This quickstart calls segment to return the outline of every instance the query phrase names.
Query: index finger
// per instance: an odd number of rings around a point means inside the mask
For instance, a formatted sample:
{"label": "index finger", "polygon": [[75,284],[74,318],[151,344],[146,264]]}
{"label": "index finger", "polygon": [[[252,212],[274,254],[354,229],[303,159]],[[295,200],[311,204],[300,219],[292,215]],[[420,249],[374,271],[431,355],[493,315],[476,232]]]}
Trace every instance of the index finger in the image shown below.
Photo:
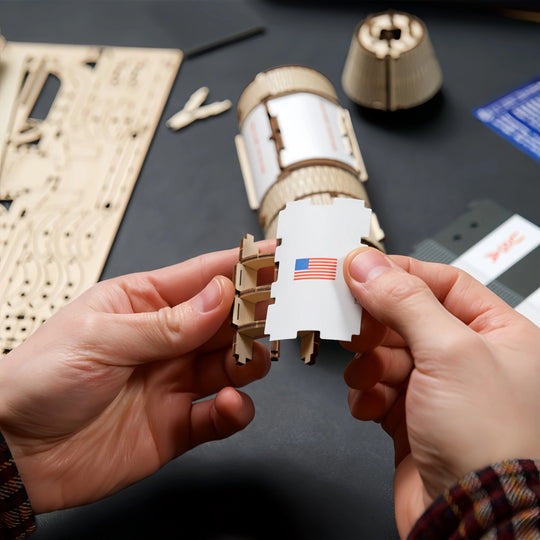
{"label": "index finger", "polygon": [[[222,275],[232,280],[234,267],[238,261],[239,248],[226,250],[204,254],[174,265],[151,271],[139,273],[137,281],[147,281],[169,306],[174,306],[187,300],[203,289],[215,275]],[[260,253],[272,253],[275,249],[275,240],[266,240],[257,243]],[[131,276],[124,276],[116,279],[123,280],[126,286]]]}
{"label": "index finger", "polygon": [[[425,282],[442,305],[453,315],[467,325],[474,329],[481,324],[483,329],[488,321],[493,319],[494,310],[509,313],[510,306],[485,286],[463,270],[445,264],[425,262],[407,256],[390,255],[391,261],[409,273],[418,277]],[[479,317],[490,312],[490,317]]]}

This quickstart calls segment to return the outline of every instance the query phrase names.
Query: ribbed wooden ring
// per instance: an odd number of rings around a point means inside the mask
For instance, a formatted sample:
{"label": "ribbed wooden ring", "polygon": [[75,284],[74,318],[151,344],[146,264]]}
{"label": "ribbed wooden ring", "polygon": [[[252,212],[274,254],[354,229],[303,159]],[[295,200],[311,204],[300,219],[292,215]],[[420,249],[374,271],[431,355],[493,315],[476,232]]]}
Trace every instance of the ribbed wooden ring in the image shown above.
{"label": "ribbed wooden ring", "polygon": [[336,92],[329,80],[320,73],[313,69],[301,66],[290,65],[273,68],[257,74],[255,78],[245,89],[238,100],[237,111],[239,125],[242,127],[243,123],[250,112],[263,101],[267,99],[284,95],[291,93],[308,92],[320,95],[338,104]]}
{"label": "ribbed wooden ring", "polygon": [[338,197],[362,199],[369,205],[365,188],[355,175],[339,167],[323,166],[308,166],[295,169],[284,175],[275,183],[269,189],[262,200],[259,212],[259,221],[267,238],[273,236],[270,230],[270,226],[276,219],[279,212],[290,202],[308,197],[313,198],[319,195],[326,194],[328,198],[327,204],[332,204],[332,199]]}

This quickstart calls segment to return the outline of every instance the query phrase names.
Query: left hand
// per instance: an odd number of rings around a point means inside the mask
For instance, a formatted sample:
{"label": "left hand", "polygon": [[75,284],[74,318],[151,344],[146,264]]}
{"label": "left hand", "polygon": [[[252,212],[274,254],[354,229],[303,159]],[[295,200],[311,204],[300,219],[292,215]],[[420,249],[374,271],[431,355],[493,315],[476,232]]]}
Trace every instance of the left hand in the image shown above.
{"label": "left hand", "polygon": [[[228,321],[235,288],[228,277],[238,259],[238,249],[201,256],[177,265],[150,272],[129,275],[99,283],[50,318],[37,332],[0,361],[0,428],[11,450],[35,512],[40,513],[92,502],[115,492],[149,475],[175,457],[204,442],[227,437],[247,426],[254,416],[254,406],[247,395],[234,389],[265,376],[271,363],[264,345],[255,342],[254,359],[245,366],[237,366],[231,353],[232,329]],[[213,394],[213,399],[201,400]]]}

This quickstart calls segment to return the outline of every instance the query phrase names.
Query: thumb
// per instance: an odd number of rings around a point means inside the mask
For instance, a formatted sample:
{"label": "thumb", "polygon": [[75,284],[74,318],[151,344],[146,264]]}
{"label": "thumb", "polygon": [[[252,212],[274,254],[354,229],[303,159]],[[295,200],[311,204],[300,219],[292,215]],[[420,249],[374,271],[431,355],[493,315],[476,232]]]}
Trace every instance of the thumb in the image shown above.
{"label": "thumb", "polygon": [[344,277],[352,293],[360,304],[366,310],[377,320],[400,334],[412,350],[432,342],[441,336],[454,334],[456,329],[463,330],[466,326],[446,310],[425,282],[418,277],[407,272],[393,263],[389,257],[372,248],[360,248],[348,254],[344,262]]}
{"label": "thumb", "polygon": [[98,347],[112,350],[105,350],[106,356],[128,365],[145,363],[151,361],[173,358],[194,350],[210,339],[218,330],[229,315],[234,295],[234,286],[230,280],[223,276],[215,276],[198,294],[186,301],[173,307],[166,307],[157,311],[131,314],[104,314]]}

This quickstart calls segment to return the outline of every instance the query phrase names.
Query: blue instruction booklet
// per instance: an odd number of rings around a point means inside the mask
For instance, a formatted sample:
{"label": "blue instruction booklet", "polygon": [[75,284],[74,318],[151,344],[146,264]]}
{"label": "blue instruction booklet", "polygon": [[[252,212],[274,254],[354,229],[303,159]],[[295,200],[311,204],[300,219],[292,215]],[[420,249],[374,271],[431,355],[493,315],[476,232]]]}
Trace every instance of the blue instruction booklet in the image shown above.
{"label": "blue instruction booklet", "polygon": [[519,88],[474,110],[473,114],[481,121],[535,159],[540,161],[540,76]]}

